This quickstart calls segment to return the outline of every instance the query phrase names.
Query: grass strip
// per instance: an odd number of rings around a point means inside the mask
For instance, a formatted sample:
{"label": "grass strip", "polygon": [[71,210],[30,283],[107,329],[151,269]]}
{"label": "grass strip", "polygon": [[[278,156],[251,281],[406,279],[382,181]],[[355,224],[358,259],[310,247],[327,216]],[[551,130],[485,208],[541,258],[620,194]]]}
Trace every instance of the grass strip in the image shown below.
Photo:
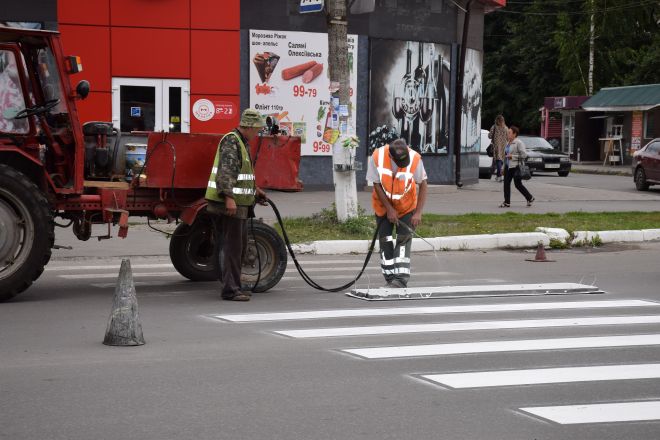
{"label": "grass strip", "polygon": [[[522,214],[514,212],[508,212],[500,214],[475,213],[460,215],[447,215],[427,214],[423,215],[422,222],[416,232],[423,237],[432,237],[521,232],[533,232],[537,226],[563,228],[569,232],[584,230],[593,231],[618,230],[632,230],[660,228],[660,211],[649,212],[579,212],[535,214]],[[371,239],[376,223],[374,217],[363,212],[359,216],[344,223],[338,222],[335,210],[325,209],[321,212],[310,217],[284,218],[284,224],[288,235],[293,243],[323,240]]]}

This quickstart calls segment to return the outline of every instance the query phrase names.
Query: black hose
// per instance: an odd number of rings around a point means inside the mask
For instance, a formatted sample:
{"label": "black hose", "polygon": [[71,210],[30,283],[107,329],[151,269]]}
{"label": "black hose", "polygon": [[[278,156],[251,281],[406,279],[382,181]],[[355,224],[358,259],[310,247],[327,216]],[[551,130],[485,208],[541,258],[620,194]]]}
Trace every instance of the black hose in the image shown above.
{"label": "black hose", "polygon": [[315,289],[327,292],[337,292],[345,290],[351,287],[357,282],[364,272],[369,262],[374,249],[375,242],[378,236],[378,232],[383,218],[380,218],[377,224],[368,252],[361,270],[355,278],[347,284],[333,288],[324,288],[309,277],[302,268],[296,258],[289,239],[284,227],[280,213],[275,204],[270,199],[266,198],[265,201],[270,205],[274,212],[281,228],[283,237],[288,250],[293,260],[297,270],[305,282],[310,286]]}

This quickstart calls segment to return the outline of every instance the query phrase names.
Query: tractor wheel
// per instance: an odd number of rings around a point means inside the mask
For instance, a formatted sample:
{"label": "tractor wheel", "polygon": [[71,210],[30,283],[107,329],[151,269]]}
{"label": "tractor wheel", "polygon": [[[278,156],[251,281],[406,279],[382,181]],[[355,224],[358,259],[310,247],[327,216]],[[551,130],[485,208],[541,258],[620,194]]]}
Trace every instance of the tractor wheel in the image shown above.
{"label": "tractor wheel", "polygon": [[[275,286],[280,280],[285,272],[287,264],[287,250],[284,241],[272,227],[259,221],[249,220],[248,225],[248,244],[244,256],[242,268],[242,289],[258,292],[264,292]],[[258,285],[254,287],[258,279]]]}
{"label": "tractor wheel", "polygon": [[171,260],[176,270],[183,276],[193,281],[208,281],[217,280],[216,263],[214,252],[213,224],[210,216],[202,211],[192,225],[180,224],[175,230],[170,240],[169,252]]}
{"label": "tractor wheel", "polygon": [[4,164],[0,164],[0,232],[0,291],[0,301],[6,301],[28,288],[42,273],[51,256],[51,251],[54,241],[54,227],[53,218],[46,197],[38,187],[22,173]]}

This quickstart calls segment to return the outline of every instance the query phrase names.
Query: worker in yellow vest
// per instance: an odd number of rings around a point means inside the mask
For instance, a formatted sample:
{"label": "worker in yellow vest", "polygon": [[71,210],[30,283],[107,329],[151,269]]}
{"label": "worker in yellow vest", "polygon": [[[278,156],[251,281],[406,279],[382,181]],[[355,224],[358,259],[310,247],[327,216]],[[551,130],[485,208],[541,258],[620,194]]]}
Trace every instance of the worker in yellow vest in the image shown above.
{"label": "worker in yellow vest", "polygon": [[241,301],[250,301],[250,292],[241,290],[241,272],[243,255],[247,245],[247,219],[254,216],[253,208],[256,201],[264,201],[266,197],[264,192],[257,187],[248,142],[259,134],[265,124],[259,112],[253,109],[246,109],[242,114],[239,127],[224,136],[219,143],[209,180],[205,197],[208,202],[207,212],[214,215],[215,234],[218,276],[222,283],[221,297],[226,300]]}
{"label": "worker in yellow vest", "polygon": [[[409,148],[403,139],[397,139],[391,143],[375,150],[369,160],[366,179],[373,184],[372,204],[379,227],[378,234],[381,256],[381,269],[388,288],[406,288],[410,277],[410,258],[412,239],[412,232],[420,223],[427,192],[427,177],[420,154]],[[396,239],[393,238],[393,232],[396,224]]]}

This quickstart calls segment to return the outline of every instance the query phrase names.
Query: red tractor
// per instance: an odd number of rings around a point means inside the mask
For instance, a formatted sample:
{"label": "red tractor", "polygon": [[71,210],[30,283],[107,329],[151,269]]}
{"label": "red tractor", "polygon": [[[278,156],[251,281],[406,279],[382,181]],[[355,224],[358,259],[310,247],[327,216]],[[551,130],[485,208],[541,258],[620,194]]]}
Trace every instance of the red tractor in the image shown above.
{"label": "red tractor", "polygon": [[[216,280],[215,240],[210,216],[206,213],[204,195],[220,135],[168,133],[147,133],[144,160],[127,171],[127,144],[109,121],[80,123],[75,100],[86,98],[90,84],[82,79],[73,90],[68,77],[82,70],[78,57],[64,57],[59,34],[55,32],[0,28],[0,301],[7,300],[28,288],[42,273],[51,256],[55,236],[54,227],[71,227],[78,240],[89,240],[93,225],[108,225],[108,234],[97,238],[110,238],[111,225],[119,225],[119,237],[126,237],[129,216],[181,221],[171,237],[169,252],[173,265],[179,273],[192,281]],[[257,291],[265,291],[277,283],[285,272],[287,257],[284,243],[274,229],[256,220],[249,233],[249,243],[243,265],[244,285]]]}

